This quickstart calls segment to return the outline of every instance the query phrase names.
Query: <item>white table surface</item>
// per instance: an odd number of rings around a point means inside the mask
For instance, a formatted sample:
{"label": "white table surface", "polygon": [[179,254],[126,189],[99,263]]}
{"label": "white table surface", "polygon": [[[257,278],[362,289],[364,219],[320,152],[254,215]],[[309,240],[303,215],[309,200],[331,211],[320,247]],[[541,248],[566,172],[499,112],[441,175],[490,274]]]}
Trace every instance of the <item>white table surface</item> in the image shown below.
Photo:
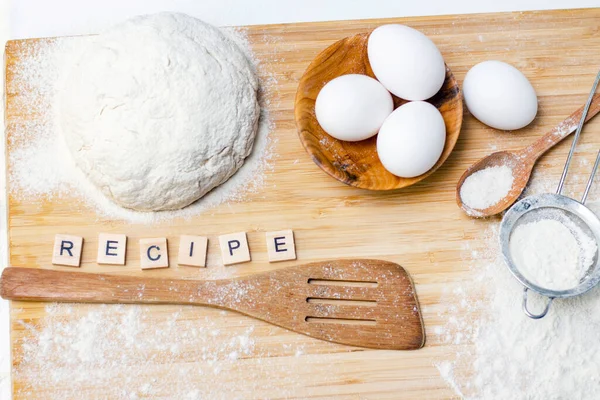
{"label": "white table surface", "polygon": [[[293,2],[282,0],[108,0],[94,2],[78,0],[0,0],[0,46],[10,39],[95,33],[114,23],[134,15],[164,11],[184,12],[216,25],[245,25],[313,21],[452,14],[570,8],[600,7],[600,0],[455,0],[451,2],[439,0],[419,1],[383,0],[306,0]],[[8,303],[0,300],[0,400],[10,400],[10,360]],[[0,231],[0,267],[7,265],[6,236],[6,213],[4,173],[0,173]],[[2,138],[0,145],[0,162],[4,167],[4,129],[2,125]],[[4,107],[0,107],[0,120],[3,120]]]}

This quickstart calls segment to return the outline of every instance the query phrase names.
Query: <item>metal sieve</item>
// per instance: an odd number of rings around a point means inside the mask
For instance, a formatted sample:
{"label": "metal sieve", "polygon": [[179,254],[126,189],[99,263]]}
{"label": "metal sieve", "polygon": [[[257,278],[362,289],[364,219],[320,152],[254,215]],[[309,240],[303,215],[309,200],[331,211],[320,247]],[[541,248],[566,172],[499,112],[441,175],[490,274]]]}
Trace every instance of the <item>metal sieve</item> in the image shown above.
{"label": "metal sieve", "polygon": [[[593,182],[596,171],[600,163],[600,151],[599,151],[583,195],[581,202],[561,194],[568,171],[569,166],[580,135],[594,94],[600,80],[600,71],[596,78],[574,138],[555,194],[549,193],[529,196],[514,204],[506,213],[501,222],[499,239],[504,261],[513,275],[524,287],[522,305],[524,313],[529,317],[535,319],[543,318],[547,314],[554,299],[576,296],[587,292],[600,282],[600,260],[598,248],[600,244],[600,219],[584,204],[587,198]],[[592,264],[580,280],[577,286],[564,290],[555,290],[542,287],[526,278],[521,272],[514,261],[510,251],[510,239],[515,228],[521,224],[543,219],[563,219],[565,218],[572,222],[586,235],[595,240],[597,249]],[[531,290],[549,299],[541,313],[535,314],[530,311],[527,305],[528,290]]]}

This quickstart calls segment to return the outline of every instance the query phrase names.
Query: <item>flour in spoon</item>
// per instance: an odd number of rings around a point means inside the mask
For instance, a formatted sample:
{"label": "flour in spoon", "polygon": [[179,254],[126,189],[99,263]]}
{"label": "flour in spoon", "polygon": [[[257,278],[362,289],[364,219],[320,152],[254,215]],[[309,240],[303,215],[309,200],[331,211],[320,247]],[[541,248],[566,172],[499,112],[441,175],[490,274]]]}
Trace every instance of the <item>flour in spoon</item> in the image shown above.
{"label": "flour in spoon", "polygon": [[508,194],[512,187],[514,179],[513,174],[513,170],[504,164],[503,166],[497,166],[489,167],[474,173],[465,180],[460,191],[460,196],[462,201],[465,206],[472,210],[472,214],[477,214],[476,210],[483,210],[496,204]]}

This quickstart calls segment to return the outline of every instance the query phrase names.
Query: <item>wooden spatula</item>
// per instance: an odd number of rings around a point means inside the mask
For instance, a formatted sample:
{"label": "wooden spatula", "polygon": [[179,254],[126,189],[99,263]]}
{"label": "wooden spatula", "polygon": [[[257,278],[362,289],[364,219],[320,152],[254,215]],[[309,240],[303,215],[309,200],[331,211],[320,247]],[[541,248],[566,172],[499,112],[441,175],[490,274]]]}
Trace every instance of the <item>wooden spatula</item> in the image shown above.
{"label": "wooden spatula", "polygon": [[235,279],[204,281],[137,277],[60,271],[31,268],[6,268],[2,275],[0,296],[10,300],[104,303],[182,304],[210,306],[232,310],[309,336],[337,343],[376,349],[417,349],[423,346],[425,336],[419,306],[411,279],[402,267],[390,262],[375,260],[338,260],[308,264]]}

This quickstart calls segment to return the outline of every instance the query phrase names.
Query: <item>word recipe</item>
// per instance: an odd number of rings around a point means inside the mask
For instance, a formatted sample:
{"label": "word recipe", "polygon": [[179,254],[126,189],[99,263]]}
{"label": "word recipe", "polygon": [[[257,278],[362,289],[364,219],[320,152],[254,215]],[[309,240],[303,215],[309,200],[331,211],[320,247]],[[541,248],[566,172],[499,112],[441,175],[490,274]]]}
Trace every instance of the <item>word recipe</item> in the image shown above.
{"label": "word recipe", "polygon": [[[127,237],[123,234],[114,234],[100,233],[98,237],[97,264],[126,265]],[[53,249],[52,264],[66,266],[79,267],[81,263],[81,257],[84,241],[82,237],[63,234],[56,234]],[[178,259],[178,265],[197,267],[206,267],[206,258],[208,250],[208,238],[203,236],[181,235],[179,240]],[[219,245],[224,265],[232,265],[251,261],[251,257],[246,232],[239,232],[219,236]],[[141,269],[168,268],[169,264],[167,238],[144,238],[139,240],[140,262]],[[266,240],[269,262],[276,262],[296,259],[294,236],[292,229],[282,231],[266,232]]]}

